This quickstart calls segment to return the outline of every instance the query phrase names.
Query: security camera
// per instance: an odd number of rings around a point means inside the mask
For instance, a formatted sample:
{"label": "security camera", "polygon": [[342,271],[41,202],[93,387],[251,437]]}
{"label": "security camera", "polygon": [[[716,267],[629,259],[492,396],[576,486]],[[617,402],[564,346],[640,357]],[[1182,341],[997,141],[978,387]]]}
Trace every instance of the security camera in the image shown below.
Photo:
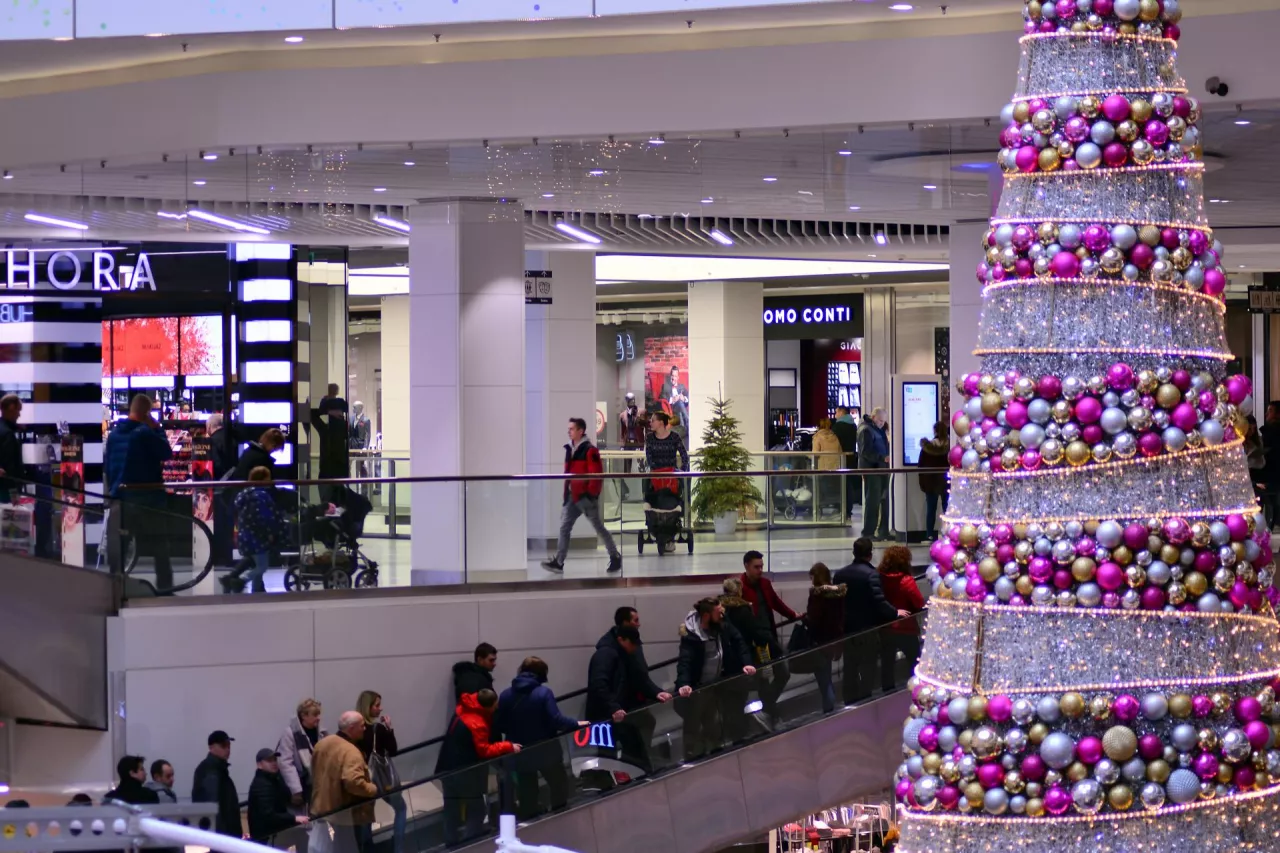
{"label": "security camera", "polygon": [[1212,76],[1206,82],[1206,90],[1209,94],[1216,95],[1220,97],[1226,97],[1229,92],[1229,85],[1217,76]]}

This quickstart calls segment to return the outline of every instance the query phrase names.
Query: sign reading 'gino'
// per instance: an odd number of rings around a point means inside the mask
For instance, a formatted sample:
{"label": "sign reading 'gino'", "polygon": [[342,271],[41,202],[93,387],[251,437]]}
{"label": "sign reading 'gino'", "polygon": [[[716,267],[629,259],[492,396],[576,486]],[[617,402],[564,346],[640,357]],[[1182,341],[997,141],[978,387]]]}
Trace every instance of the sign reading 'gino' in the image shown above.
{"label": "sign reading 'gino'", "polygon": [[6,273],[2,281],[6,289],[38,290],[47,287],[57,290],[68,291],[83,288],[99,291],[142,290],[156,291],[156,283],[149,258],[145,252],[139,253],[133,267],[117,267],[115,255],[106,250],[36,249],[6,249],[4,253]]}

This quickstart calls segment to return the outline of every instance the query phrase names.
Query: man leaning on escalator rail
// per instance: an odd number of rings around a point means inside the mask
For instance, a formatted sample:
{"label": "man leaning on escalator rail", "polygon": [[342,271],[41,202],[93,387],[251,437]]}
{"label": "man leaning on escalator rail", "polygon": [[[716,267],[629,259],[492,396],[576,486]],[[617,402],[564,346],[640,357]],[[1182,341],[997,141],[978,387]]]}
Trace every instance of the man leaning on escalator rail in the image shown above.
{"label": "man leaning on escalator rail", "polygon": [[[171,589],[173,585],[165,510],[167,499],[163,483],[163,464],[172,457],[172,450],[161,426],[152,416],[153,401],[145,394],[137,394],[131,401],[128,419],[116,425],[108,436],[104,450],[104,467],[109,497],[117,501],[116,507],[122,514],[120,527],[132,534],[140,554],[148,550],[154,558],[157,590]],[[121,571],[122,567],[113,564],[112,571]]]}
{"label": "man leaning on escalator rail", "polygon": [[[628,760],[646,772],[650,769],[649,750],[656,724],[653,714],[638,712],[647,705],[671,700],[671,696],[652,681],[644,660],[639,631],[639,615],[635,608],[620,608],[615,614],[615,626],[600,639],[589,665],[585,717],[592,723],[612,721],[616,738]],[[607,789],[612,787],[616,778],[605,772],[588,771],[592,776],[584,774],[583,785]]]}

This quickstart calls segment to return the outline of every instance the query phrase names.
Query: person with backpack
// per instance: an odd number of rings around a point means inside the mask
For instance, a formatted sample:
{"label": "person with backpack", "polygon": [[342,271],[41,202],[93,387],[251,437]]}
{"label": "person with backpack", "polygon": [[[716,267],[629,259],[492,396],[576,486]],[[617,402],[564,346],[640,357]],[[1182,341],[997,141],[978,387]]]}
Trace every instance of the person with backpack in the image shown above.
{"label": "person with backpack", "polygon": [[476,693],[464,694],[456,708],[442,744],[435,769],[436,774],[443,775],[441,782],[444,804],[444,820],[443,833],[445,844],[451,846],[482,835],[487,811],[484,800],[488,787],[489,765],[484,763],[501,756],[520,753],[521,745],[506,741],[491,742],[491,724],[499,698],[492,690],[484,689]]}
{"label": "person with backpack", "polygon": [[253,593],[266,593],[264,577],[269,567],[272,554],[278,547],[283,525],[271,485],[271,471],[263,465],[250,471],[249,480],[252,485],[239,493],[234,500],[237,524],[238,544],[242,557],[240,565],[221,580],[227,592],[240,592],[249,584]]}
{"label": "person with backpack", "polygon": [[[556,556],[542,562],[542,567],[553,572],[562,573],[574,524],[580,516],[585,516],[604,544],[609,556],[608,573],[621,572],[622,557],[600,515],[600,497],[603,487],[603,479],[565,480],[563,491],[563,507]],[[599,452],[586,437],[586,422],[581,418],[570,418],[568,425],[569,443],[565,445],[564,473],[569,474],[602,474],[604,469]]]}

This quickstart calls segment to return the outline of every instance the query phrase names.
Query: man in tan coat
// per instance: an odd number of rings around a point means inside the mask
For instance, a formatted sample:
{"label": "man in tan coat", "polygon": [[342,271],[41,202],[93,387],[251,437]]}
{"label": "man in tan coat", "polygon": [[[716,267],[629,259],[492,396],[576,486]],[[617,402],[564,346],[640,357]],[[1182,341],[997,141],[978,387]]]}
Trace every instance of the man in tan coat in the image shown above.
{"label": "man in tan coat", "polygon": [[[342,713],[339,722],[339,733],[322,738],[315,747],[312,762],[312,784],[311,814],[332,827],[333,853],[354,853],[368,849],[371,838],[370,827],[374,818],[374,801],[379,793],[371,778],[368,766],[359,745],[364,734],[365,724],[363,716],[356,710]],[[325,817],[328,813],[344,809],[340,813]],[[327,831],[322,827],[319,832],[323,834]]]}

